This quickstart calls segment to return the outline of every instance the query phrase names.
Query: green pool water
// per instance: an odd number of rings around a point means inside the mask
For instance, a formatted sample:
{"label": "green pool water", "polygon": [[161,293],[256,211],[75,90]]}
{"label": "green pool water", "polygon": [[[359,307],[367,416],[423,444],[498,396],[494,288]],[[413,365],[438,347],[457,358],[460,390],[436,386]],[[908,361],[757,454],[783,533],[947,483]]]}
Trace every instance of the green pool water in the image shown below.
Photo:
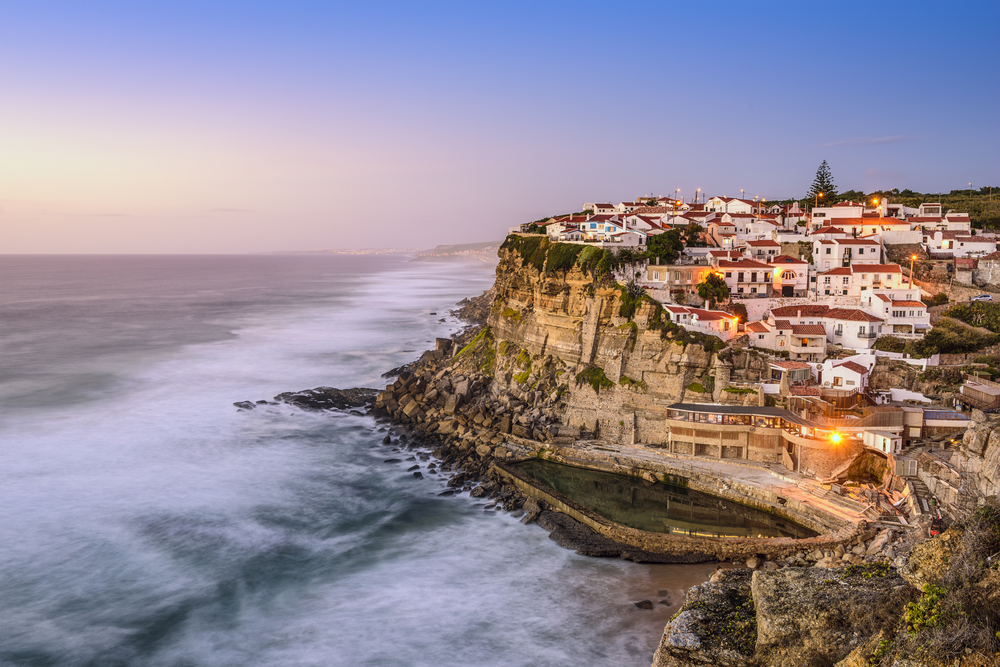
{"label": "green pool water", "polygon": [[536,460],[514,464],[513,468],[540,485],[551,489],[605,518],[620,524],[645,531],[686,535],[742,537],[782,537],[803,538],[815,536],[816,532],[792,521],[752,507],[684,487],[650,482],[641,479]]}

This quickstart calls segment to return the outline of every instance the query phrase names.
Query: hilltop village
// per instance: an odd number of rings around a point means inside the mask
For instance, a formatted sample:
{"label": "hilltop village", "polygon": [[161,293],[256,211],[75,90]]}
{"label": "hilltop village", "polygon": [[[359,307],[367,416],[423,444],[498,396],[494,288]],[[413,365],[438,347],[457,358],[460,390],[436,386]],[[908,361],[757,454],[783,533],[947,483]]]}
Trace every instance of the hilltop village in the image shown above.
{"label": "hilltop village", "polygon": [[[582,553],[655,562],[731,561],[740,567],[690,591],[682,610],[666,628],[654,666],[741,665],[859,664],[876,656],[971,655],[962,665],[990,665],[1000,647],[990,624],[1000,621],[1000,595],[958,603],[954,591],[1000,585],[988,567],[944,567],[942,561],[986,558],[1000,549],[1000,420],[989,414],[1000,406],[1000,318],[992,309],[996,240],[973,232],[969,216],[926,203],[914,209],[881,201],[802,207],[723,197],[693,203],[654,197],[616,204],[587,202],[580,211],[514,227],[500,247],[494,288],[465,304],[459,315],[479,323],[452,339],[442,339],[377,395],[371,410],[394,424],[384,442],[398,453],[415,448],[433,462],[413,476],[447,474],[447,493],[465,493],[548,529],[555,540]],[[899,633],[897,623],[913,606],[938,604],[966,606],[978,629],[969,635],[944,622],[927,632]],[[314,403],[333,391],[320,389],[302,399]],[[638,480],[639,486],[622,485],[620,475]]]}

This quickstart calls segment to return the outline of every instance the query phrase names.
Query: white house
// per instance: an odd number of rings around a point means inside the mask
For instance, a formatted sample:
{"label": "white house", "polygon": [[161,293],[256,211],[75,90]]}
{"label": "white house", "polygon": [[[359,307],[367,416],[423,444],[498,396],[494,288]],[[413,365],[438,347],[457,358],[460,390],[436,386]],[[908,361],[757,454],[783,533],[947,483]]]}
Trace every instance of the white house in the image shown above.
{"label": "white house", "polygon": [[[925,304],[913,297],[907,298],[890,294],[877,293],[870,300],[870,309],[882,317],[885,324],[881,333],[886,334],[908,334],[925,333],[931,328],[930,315]],[[920,290],[910,290],[909,293],[916,293]]]}
{"label": "white house", "polygon": [[754,213],[756,208],[759,204],[756,201],[737,198],[725,197],[713,197],[708,199],[705,205],[705,210],[723,213],[737,213],[750,214]]}
{"label": "white house", "polygon": [[890,432],[877,430],[866,430],[862,432],[862,439],[863,443],[866,447],[880,451],[887,454],[898,454],[902,451],[903,441],[902,435]]}
{"label": "white house", "polygon": [[869,369],[854,361],[831,361],[824,362],[822,369],[819,373],[819,382],[825,387],[848,390],[853,389],[864,390],[867,386],[869,374]]}
{"label": "white house", "polygon": [[878,264],[881,260],[882,247],[878,240],[867,238],[833,238],[813,241],[813,263],[818,270],[825,271],[838,267],[859,264]]}
{"label": "white house", "polygon": [[720,260],[717,265],[718,269],[723,275],[732,296],[745,296],[758,295],[765,296],[770,293],[773,280],[773,269],[770,265],[752,260],[746,259],[737,261]]}
{"label": "white house", "polygon": [[848,349],[862,350],[871,348],[881,329],[882,318],[859,309],[849,308],[832,308],[826,305],[814,304],[777,307],[771,310],[770,316],[777,320],[787,320],[792,324],[819,324],[824,327],[828,342],[842,345]]}
{"label": "white house", "polygon": [[777,255],[769,259],[768,263],[772,268],[772,294],[785,297],[806,296],[809,285],[809,265],[807,261],[784,255]]}
{"label": "white house", "polygon": [[909,288],[909,284],[904,282],[900,267],[894,264],[889,265],[877,264],[862,264],[836,268],[818,274],[816,287],[818,295],[827,296],[853,296],[868,297],[872,291],[885,290],[893,290]]}
{"label": "white house", "polygon": [[793,324],[786,320],[775,319],[772,314],[767,320],[751,322],[745,327],[750,344],[756,347],[778,352],[787,351],[790,359],[811,362],[818,361],[826,357],[827,338],[825,328],[819,324]]}
{"label": "white house", "polygon": [[746,249],[745,252],[748,257],[757,261],[766,262],[777,256],[781,253],[781,244],[771,239],[765,239],[763,240],[748,240],[745,244]]}
{"label": "white house", "polygon": [[943,231],[923,232],[924,246],[935,255],[949,255],[953,257],[981,257],[996,252],[997,246],[995,238],[984,236],[971,236],[964,232],[947,230]]}
{"label": "white house", "polygon": [[738,318],[730,313],[722,311],[685,307],[665,304],[664,308],[672,322],[686,328],[714,335],[725,341],[727,341],[736,335]]}

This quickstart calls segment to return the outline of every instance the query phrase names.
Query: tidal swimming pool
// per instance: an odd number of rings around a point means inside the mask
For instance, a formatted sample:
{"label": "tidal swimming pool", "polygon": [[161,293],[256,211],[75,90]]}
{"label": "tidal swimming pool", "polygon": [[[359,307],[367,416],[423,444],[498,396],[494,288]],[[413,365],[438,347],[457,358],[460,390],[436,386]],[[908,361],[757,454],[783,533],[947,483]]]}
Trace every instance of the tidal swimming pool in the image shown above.
{"label": "tidal swimming pool", "polygon": [[780,537],[803,538],[815,536],[816,532],[781,516],[685,487],[651,482],[637,478],[536,460],[514,463],[513,468],[539,485],[550,489],[609,520],[632,528],[659,533],[701,536],[740,537]]}

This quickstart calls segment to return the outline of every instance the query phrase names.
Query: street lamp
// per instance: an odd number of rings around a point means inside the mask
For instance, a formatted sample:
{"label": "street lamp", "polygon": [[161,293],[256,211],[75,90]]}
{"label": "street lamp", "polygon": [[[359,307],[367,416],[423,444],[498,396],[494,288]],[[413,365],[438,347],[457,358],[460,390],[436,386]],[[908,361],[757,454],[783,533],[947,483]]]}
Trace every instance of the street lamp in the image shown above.
{"label": "street lamp", "polygon": [[815,196],[814,201],[814,208],[819,206],[818,205],[818,199],[823,197],[824,193],[820,192]]}
{"label": "street lamp", "polygon": [[916,258],[915,254],[911,256],[911,263],[909,279],[910,288],[912,288],[914,283],[914,279],[913,270],[914,262]]}
{"label": "street lamp", "polygon": [[699,188],[696,189],[696,194],[695,203],[698,203],[698,199],[700,195],[701,189]]}

